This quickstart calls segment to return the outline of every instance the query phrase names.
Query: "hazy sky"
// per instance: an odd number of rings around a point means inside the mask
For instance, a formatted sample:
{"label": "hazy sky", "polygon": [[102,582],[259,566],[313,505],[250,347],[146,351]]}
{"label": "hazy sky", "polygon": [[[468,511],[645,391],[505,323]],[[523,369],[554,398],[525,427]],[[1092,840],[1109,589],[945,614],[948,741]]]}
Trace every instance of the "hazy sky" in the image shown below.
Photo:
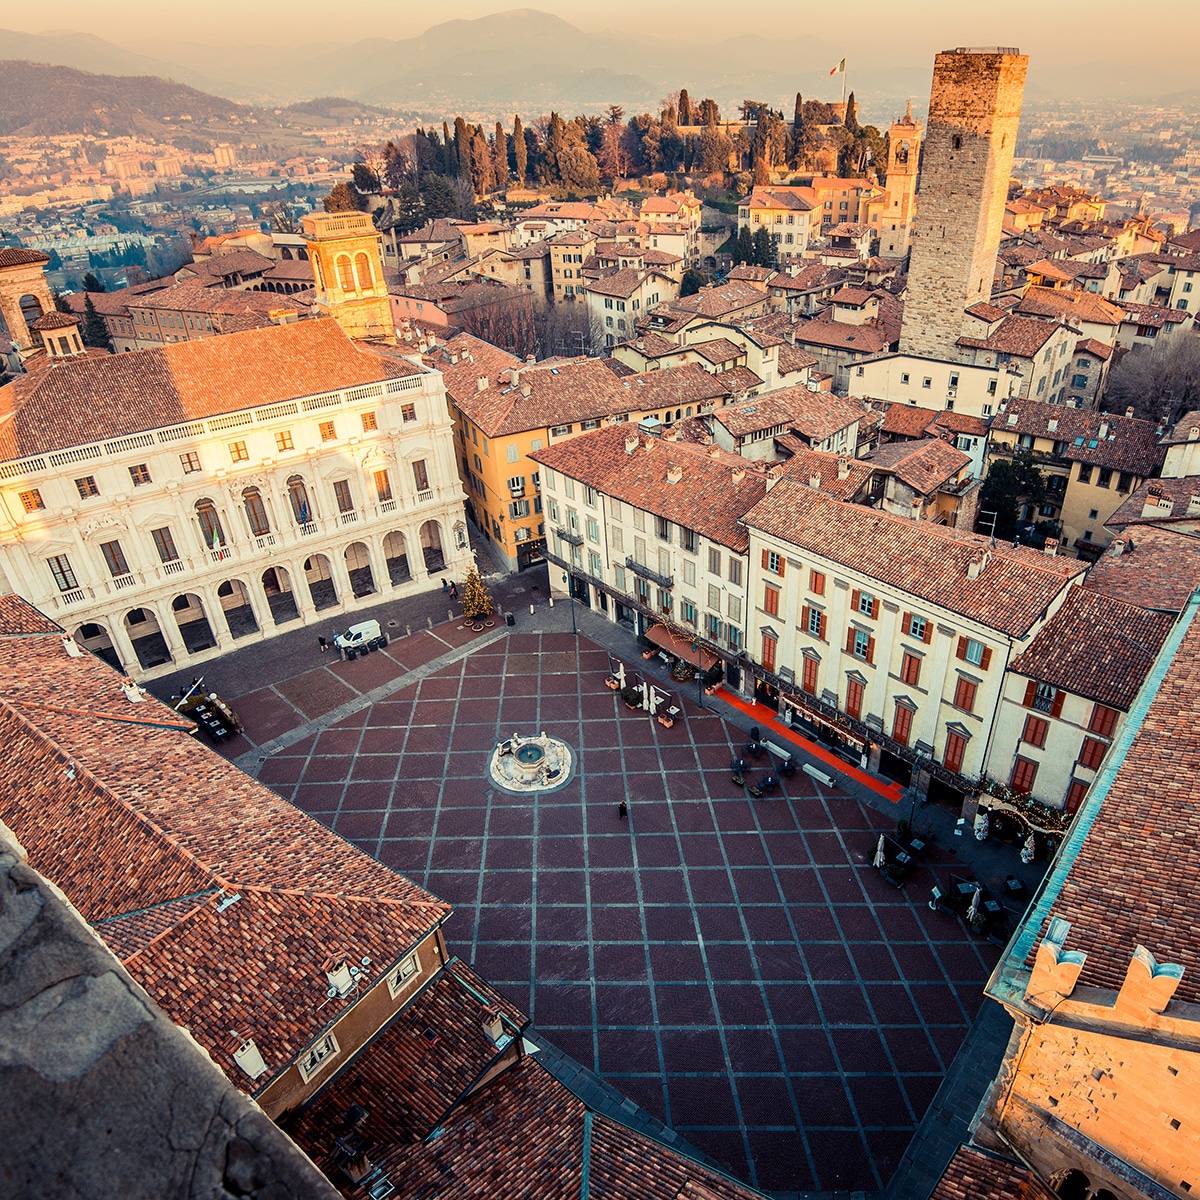
{"label": "hazy sky", "polygon": [[[830,43],[867,65],[888,61],[909,67],[928,60],[935,50],[955,45],[1011,44],[1046,61],[1050,55],[1072,65],[1091,61],[1184,68],[1200,60],[1200,9],[1190,0],[1159,0],[1149,9],[1140,9],[1124,0],[1095,0],[1087,5],[1048,4],[1024,7],[968,0],[860,0],[856,4],[824,6],[828,14],[814,17],[812,7],[789,0],[762,0],[748,9],[717,0],[648,4],[641,0],[607,0],[602,4],[573,0],[548,0],[531,6],[554,13],[586,30],[641,31],[681,40],[714,40],[749,32],[788,38],[810,36]],[[328,39],[345,43],[367,37],[407,37],[445,20],[476,17],[517,6],[494,0],[448,0],[440,5],[393,0],[342,7],[327,0],[211,0],[200,6],[164,4],[159,0],[56,0],[50,11],[13,1],[0,6],[0,26],[34,33],[47,30],[51,11],[54,29],[88,32],[150,52],[153,39],[218,44],[226,39],[244,43],[297,44]]]}

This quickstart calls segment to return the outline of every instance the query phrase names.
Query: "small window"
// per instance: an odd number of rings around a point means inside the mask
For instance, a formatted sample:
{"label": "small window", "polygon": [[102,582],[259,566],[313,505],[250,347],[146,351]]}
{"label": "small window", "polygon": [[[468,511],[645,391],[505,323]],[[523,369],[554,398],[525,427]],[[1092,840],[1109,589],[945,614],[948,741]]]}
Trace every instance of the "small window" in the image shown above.
{"label": "small window", "polygon": [[968,638],[964,655],[965,660],[973,665],[982,666],[984,661],[986,647],[981,642]]}
{"label": "small window", "polygon": [[810,589],[814,594],[823,596],[825,593],[826,580],[824,574],[815,570],[810,573]]}
{"label": "small window", "polygon": [[1097,703],[1094,707],[1088,728],[1090,732],[1095,733],[1101,737],[1110,738],[1113,734],[1119,714],[1117,710]]}
{"label": "small window", "polygon": [[56,585],[61,592],[68,592],[78,588],[77,578],[67,555],[57,555],[46,560]]}
{"label": "small window", "polygon": [[201,465],[198,453],[194,452],[186,452],[180,454],[180,460],[182,469],[185,474],[195,473],[201,471]]}
{"label": "small window", "polygon": [[961,677],[957,680],[954,702],[955,706],[967,712],[973,711],[977,690],[977,684]]}
{"label": "small window", "polygon": [[147,464],[138,464],[138,465],[128,467],[132,482],[135,487],[151,483],[151,475]]}
{"label": "small window", "polygon": [[901,745],[907,746],[911,733],[913,714],[913,710],[905,705],[897,704],[895,711],[892,734],[892,739]]}
{"label": "small window", "polygon": [[861,719],[862,703],[865,689],[863,683],[855,679],[848,679],[845,712],[854,719]]}
{"label": "small window", "polygon": [[166,563],[177,561],[179,557],[169,526],[151,530],[152,539],[161,562]]}
{"label": "small window", "polygon": [[[331,1033],[324,1036],[304,1053],[297,1061],[297,1066],[304,1081],[308,1082],[320,1072],[325,1064],[338,1054],[339,1046],[335,1036]],[[348,258],[346,262],[348,267]]]}
{"label": "small window", "polygon": [[326,442],[336,440],[337,436],[335,426],[335,422],[331,421],[319,422],[319,431],[322,442]]}
{"label": "small window", "polygon": [[910,377],[908,373],[901,373],[901,384],[908,384],[910,381]]}
{"label": "small window", "polygon": [[77,478],[75,482],[80,498],[84,499],[99,496],[99,489],[96,480],[94,476],[84,476],[86,477]]}
{"label": "small window", "polygon": [[901,678],[906,685],[915,686],[919,685],[921,666],[922,661],[919,656],[905,652],[902,657]]}
{"label": "small window", "polygon": [[1095,738],[1084,738],[1079,758],[1080,765],[1087,769],[1096,770],[1100,767],[1108,748],[1106,743]]}
{"label": "small window", "polygon": [[276,432],[275,436],[275,440],[277,451],[281,452],[293,450],[294,446],[293,436],[291,432],[287,430]]}
{"label": "small window", "polygon": [[1019,795],[1027,795],[1032,792],[1038,769],[1038,764],[1031,760],[1018,756],[1015,761],[1011,777],[1010,786],[1013,791]]}
{"label": "small window", "polygon": [[385,469],[374,471],[373,476],[377,499],[381,503],[392,501],[393,495],[389,472]]}
{"label": "small window", "polygon": [[417,418],[416,415],[416,408],[414,404],[405,404],[401,406],[401,414],[403,423],[415,422]]}
{"label": "small window", "polygon": [[333,482],[333,487],[339,512],[346,513],[354,510],[354,502],[349,482],[345,479]]}
{"label": "small window", "polygon": [[784,570],[784,557],[776,551],[768,551],[766,555],[766,560],[765,565],[767,570],[776,575],[782,575]]}
{"label": "small window", "polygon": [[721,575],[721,555],[720,551],[714,548],[710,547],[708,553],[708,570],[710,574]]}
{"label": "small window", "polygon": [[249,460],[249,455],[246,441],[238,441],[228,445],[231,461],[235,463]]}
{"label": "small window", "polygon": [[741,586],[742,582],[742,561],[734,556],[730,556],[728,562],[728,578],[730,583],[735,586]]}
{"label": "small window", "polygon": [[18,494],[25,512],[28,513],[44,509],[45,505],[39,489],[35,489]]}
{"label": "small window", "polygon": [[417,952],[413,952],[402,960],[389,974],[387,979],[390,997],[394,1000],[408,981],[419,973],[419,960]]}
{"label": "small window", "polygon": [[957,774],[961,772],[968,740],[962,735],[953,731],[948,731],[946,745],[943,757],[943,766],[948,770]]}
{"label": "small window", "polygon": [[1031,715],[1026,718],[1021,740],[1037,748],[1044,748],[1046,739],[1049,729],[1049,722]]}
{"label": "small window", "polygon": [[125,556],[119,542],[114,540],[100,544],[100,549],[111,576],[117,577],[129,574],[129,567]]}
{"label": "small window", "polygon": [[519,445],[511,444],[506,447],[506,461],[509,463],[515,463],[519,461],[520,456]]}
{"label": "small window", "polygon": [[361,413],[361,418],[362,428],[364,432],[378,431],[377,415],[374,411]]}
{"label": "small window", "polygon": [[857,610],[861,615],[871,616],[875,616],[875,607],[876,601],[874,596],[866,592],[861,592],[859,596]]}
{"label": "small window", "polygon": [[423,492],[429,490],[429,478],[425,460],[416,460],[412,465],[415,487],[418,492]]}
{"label": "small window", "polygon": [[763,607],[766,614],[772,616],[778,616],[779,610],[779,604],[780,588],[768,584],[764,586],[764,602]]}
{"label": "small window", "polygon": [[869,661],[873,640],[866,631],[855,629],[851,635],[851,640],[852,653],[857,657]]}

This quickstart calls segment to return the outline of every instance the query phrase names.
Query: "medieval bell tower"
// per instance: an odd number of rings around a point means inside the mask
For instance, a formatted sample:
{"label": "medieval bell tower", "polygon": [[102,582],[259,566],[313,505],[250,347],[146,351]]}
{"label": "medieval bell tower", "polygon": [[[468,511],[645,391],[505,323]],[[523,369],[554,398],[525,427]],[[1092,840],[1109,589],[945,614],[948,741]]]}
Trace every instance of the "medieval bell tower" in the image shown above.
{"label": "medieval bell tower", "polygon": [[33,327],[44,315],[55,311],[55,304],[44,274],[44,265],[50,261],[49,256],[41,252],[20,248],[0,247],[0,314],[21,360],[41,350],[41,339]]}
{"label": "medieval bell tower", "polygon": [[882,215],[879,239],[881,257],[893,259],[906,258],[910,242],[911,224],[914,214],[922,129],[921,123],[913,119],[910,100],[904,116],[890,125],[886,186],[888,194],[888,207]]}
{"label": "medieval bell tower", "polygon": [[378,235],[369,216],[361,213],[312,213],[303,218],[304,234],[313,271],[317,308],[336,319],[350,338],[394,341],[395,328],[385,280]]}

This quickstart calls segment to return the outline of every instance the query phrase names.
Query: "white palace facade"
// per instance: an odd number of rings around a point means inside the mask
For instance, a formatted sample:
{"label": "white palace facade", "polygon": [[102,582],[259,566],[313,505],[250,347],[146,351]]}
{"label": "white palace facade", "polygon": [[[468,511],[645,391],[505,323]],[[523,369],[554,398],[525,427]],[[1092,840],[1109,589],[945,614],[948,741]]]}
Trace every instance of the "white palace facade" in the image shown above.
{"label": "white palace facade", "polygon": [[387,340],[352,341],[334,308],[331,316],[118,355],[49,353],[28,362],[29,371],[0,390],[0,592],[15,591],[72,631],[77,641],[136,678],[149,679],[195,665],[248,642],[316,623],[326,635],[351,612],[439,586],[441,577],[463,577],[472,562],[442,376],[402,356]]}

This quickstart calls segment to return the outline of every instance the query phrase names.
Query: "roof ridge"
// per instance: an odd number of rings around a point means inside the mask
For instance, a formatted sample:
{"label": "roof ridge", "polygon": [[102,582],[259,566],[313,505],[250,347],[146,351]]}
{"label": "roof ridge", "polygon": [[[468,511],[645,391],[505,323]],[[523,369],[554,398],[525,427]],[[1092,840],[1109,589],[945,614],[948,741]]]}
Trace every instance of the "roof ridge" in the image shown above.
{"label": "roof ridge", "polygon": [[92,924],[94,927],[155,911],[171,904],[175,904],[185,900],[194,899],[213,895],[223,889],[217,888],[212,888],[163,900],[153,904],[95,920]]}
{"label": "roof ridge", "polygon": [[195,728],[195,724],[182,717],[180,725],[148,717],[137,717],[65,706],[54,705],[30,700],[13,701],[20,707],[37,709],[66,715],[90,717],[100,720],[105,720],[121,723],[190,732]]}
{"label": "roof ridge", "polygon": [[[383,896],[367,896],[334,892],[318,888],[286,887],[270,884],[236,883],[230,880],[230,886],[237,886],[248,892],[285,896],[315,898],[361,904],[380,904],[403,907],[416,907],[438,911],[451,910],[449,902],[438,900],[402,899]],[[401,879],[417,890],[424,891],[405,877],[395,873]]]}

